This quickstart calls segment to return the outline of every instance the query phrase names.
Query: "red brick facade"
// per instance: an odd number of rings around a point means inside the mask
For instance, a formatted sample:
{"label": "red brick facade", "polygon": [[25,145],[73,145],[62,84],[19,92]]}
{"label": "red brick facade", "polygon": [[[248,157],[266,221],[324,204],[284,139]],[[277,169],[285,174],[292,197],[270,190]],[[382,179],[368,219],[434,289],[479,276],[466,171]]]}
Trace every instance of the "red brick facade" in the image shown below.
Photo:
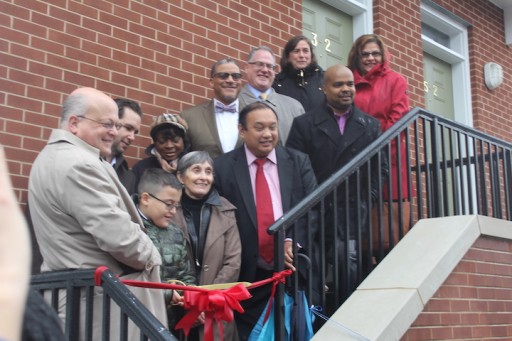
{"label": "red brick facade", "polygon": [[409,85],[411,103],[411,107],[424,107],[423,76],[423,65],[422,50],[420,10],[420,1],[380,0],[373,1],[374,23],[374,33],[378,34],[383,37],[392,57],[392,68],[406,77]]}
{"label": "red brick facade", "polygon": [[427,304],[422,312],[401,340],[405,341],[434,340],[509,340],[512,333],[512,241],[481,236],[463,258],[445,282]]}
{"label": "red brick facade", "polygon": [[[46,142],[51,130],[57,127],[60,114],[60,105],[66,95],[79,86],[95,87],[115,97],[127,97],[141,102],[145,114],[141,134],[127,154],[131,163],[143,156],[143,149],[149,143],[148,130],[152,117],[168,110],[176,112],[198,103],[211,96],[208,83],[209,68],[215,60],[229,56],[243,62],[250,48],[262,44],[270,46],[278,55],[287,39],[301,32],[302,3],[294,0],[263,0],[259,1],[217,0],[178,1],[158,0],[139,1],[131,0],[108,1],[100,0],[53,0],[47,1],[5,0],[0,2],[0,141],[5,147],[13,183],[20,202],[26,204],[28,180],[31,164]],[[436,0],[435,2],[471,24],[469,31],[470,65],[474,124],[475,128],[512,142],[512,110],[509,98],[512,93],[512,53],[505,44],[502,11],[486,0]],[[373,0],[374,30],[385,38],[393,56],[393,67],[409,79],[412,106],[424,107],[420,5],[420,0]],[[505,83],[493,92],[486,89],[483,80],[483,65],[490,61],[498,62],[504,67]]]}

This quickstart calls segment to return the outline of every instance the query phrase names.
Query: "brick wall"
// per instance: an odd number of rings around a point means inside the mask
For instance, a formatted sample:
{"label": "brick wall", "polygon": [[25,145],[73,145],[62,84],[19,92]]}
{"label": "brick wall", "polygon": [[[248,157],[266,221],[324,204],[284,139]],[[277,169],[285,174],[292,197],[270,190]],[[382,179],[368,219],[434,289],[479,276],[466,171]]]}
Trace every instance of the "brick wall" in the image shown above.
{"label": "brick wall", "polygon": [[426,305],[424,310],[403,337],[401,341],[438,340],[509,340],[512,333],[512,241],[483,236],[478,239],[444,283]]}
{"label": "brick wall", "polygon": [[420,7],[420,1],[382,0],[374,0],[373,4],[374,18],[374,32],[382,37],[388,48],[391,55],[391,66],[393,70],[404,75],[408,81],[411,107],[425,107],[425,102],[423,88],[423,66],[421,32],[421,22],[419,13]]}
{"label": "brick wall", "polygon": [[52,128],[57,127],[60,114],[60,105],[67,94],[79,86],[95,87],[115,97],[127,97],[141,102],[145,114],[141,134],[135,144],[126,152],[131,164],[143,155],[143,148],[150,143],[148,126],[153,116],[168,110],[176,112],[198,103],[211,96],[208,83],[209,69],[214,61],[227,56],[243,61],[251,47],[266,44],[280,54],[280,48],[292,36],[301,32],[302,5],[294,0],[233,1],[229,0],[174,1],[162,0],[141,1],[121,0],[112,1],[94,0],[73,1],[69,0],[32,1],[22,0],[2,0],[0,5],[0,102],[2,113],[0,117],[0,141],[5,147],[13,183],[20,202],[25,204],[27,196],[28,177],[33,160],[44,146]]}
{"label": "brick wall", "polygon": [[[176,112],[201,102],[211,96],[208,83],[209,68],[214,61],[227,56],[243,61],[251,47],[265,43],[280,54],[281,48],[290,37],[301,32],[302,4],[295,0],[172,0],[115,0],[51,0],[47,1],[25,0],[1,0],[0,5],[0,143],[5,146],[11,175],[18,199],[22,204],[26,203],[28,178],[32,162],[43,147],[52,129],[58,126],[61,103],[67,94],[79,86],[95,87],[115,97],[127,97],[141,102],[145,114],[141,134],[127,153],[130,164],[143,157],[143,149],[151,141],[147,138],[152,117],[168,110]],[[512,142],[510,95],[512,91],[511,71],[512,59],[510,49],[505,47],[499,9],[484,0],[466,0],[462,6],[458,0],[438,0],[440,4],[473,24],[470,33],[471,70],[475,127]],[[423,80],[419,7],[420,1],[374,0],[374,30],[386,39],[393,56],[393,67],[409,79],[412,106],[423,106]],[[497,60],[505,69],[506,84],[494,91],[488,91],[483,84],[483,63]]]}

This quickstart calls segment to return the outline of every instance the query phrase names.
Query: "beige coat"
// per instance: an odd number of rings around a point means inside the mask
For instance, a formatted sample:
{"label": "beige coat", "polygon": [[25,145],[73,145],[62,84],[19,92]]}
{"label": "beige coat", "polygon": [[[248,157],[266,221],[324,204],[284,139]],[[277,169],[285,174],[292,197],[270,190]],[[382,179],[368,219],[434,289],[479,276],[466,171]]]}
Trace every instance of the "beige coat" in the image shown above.
{"label": "beige coat", "polygon": [[[33,164],[29,180],[29,199],[30,211],[37,239],[43,258],[42,271],[48,271],[106,266],[115,273],[121,276],[130,268],[132,273],[126,277],[133,279],[160,282],[159,269],[161,258],[149,237],[144,233],[139,215],[130,197],[110,165],[100,159],[98,150],[69,132],[58,129],[53,131],[47,145],[41,152]],[[166,325],[166,313],[162,291],[129,287],[132,291],[161,322]],[[102,288],[97,288],[96,293],[100,293]],[[102,313],[95,307],[95,313]],[[101,339],[95,335],[93,339]]]}
{"label": "beige coat", "polygon": [[[201,270],[199,276],[199,284],[202,285],[234,282],[238,280],[241,262],[241,249],[240,238],[235,216],[235,212],[236,208],[226,199],[221,197],[221,206],[212,206],[210,222],[206,238]],[[189,254],[192,260],[192,253],[189,235],[187,230],[182,208],[179,208],[175,217],[175,223],[182,228],[187,239],[187,245],[189,249]],[[236,330],[236,324],[233,322],[228,324],[224,322],[224,340],[238,340],[238,334]],[[215,340],[220,340],[217,334]],[[202,338],[202,329],[199,334]]]}

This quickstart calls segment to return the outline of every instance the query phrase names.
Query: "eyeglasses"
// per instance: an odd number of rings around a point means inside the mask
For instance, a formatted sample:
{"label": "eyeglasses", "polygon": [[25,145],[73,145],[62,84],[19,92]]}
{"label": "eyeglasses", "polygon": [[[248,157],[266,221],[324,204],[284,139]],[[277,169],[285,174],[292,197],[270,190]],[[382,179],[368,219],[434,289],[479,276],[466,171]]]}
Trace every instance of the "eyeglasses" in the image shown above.
{"label": "eyeglasses", "polygon": [[366,59],[370,57],[371,55],[373,58],[377,58],[382,56],[382,53],[379,51],[375,51],[371,52],[361,52],[361,57],[364,59]]}
{"label": "eyeglasses", "polygon": [[242,78],[242,74],[240,73],[236,73],[218,72],[220,73],[216,73],[212,76],[214,77],[221,78],[219,79],[225,80],[229,78],[230,75],[234,81],[238,80]]}
{"label": "eyeglasses", "polygon": [[182,207],[178,204],[172,203],[168,203],[160,199],[154,195],[150,193],[148,193],[149,196],[164,204],[169,211],[175,209]]}
{"label": "eyeglasses", "polygon": [[123,124],[119,122],[115,123],[110,121],[111,122],[103,122],[92,119],[89,118],[82,115],[78,115],[77,117],[85,119],[99,124],[103,126],[105,129],[110,130],[114,129],[115,128],[117,130],[121,129],[123,126]]}
{"label": "eyeglasses", "polygon": [[259,69],[264,69],[262,68],[266,67],[270,70],[274,70],[276,69],[276,65],[275,64],[271,64],[265,63],[258,61],[254,62],[248,62],[248,64],[253,65],[254,65]]}

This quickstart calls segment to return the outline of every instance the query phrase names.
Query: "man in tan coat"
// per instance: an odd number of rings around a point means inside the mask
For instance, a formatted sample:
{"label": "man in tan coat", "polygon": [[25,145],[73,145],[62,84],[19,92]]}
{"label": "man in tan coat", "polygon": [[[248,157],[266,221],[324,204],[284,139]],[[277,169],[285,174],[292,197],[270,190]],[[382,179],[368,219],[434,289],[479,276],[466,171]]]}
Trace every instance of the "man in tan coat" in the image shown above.
{"label": "man in tan coat", "polygon": [[[142,223],[133,202],[111,166],[99,156],[109,154],[119,126],[117,103],[103,93],[93,88],[79,88],[71,93],[63,103],[61,127],[53,131],[46,146],[34,162],[29,179],[29,202],[32,221],[43,259],[41,271],[48,271],[106,266],[122,278],[159,282],[159,267],[161,260],[159,253],[141,227]],[[132,291],[160,321],[166,325],[166,314],[162,291],[129,287]],[[100,340],[101,322],[101,293],[95,295],[93,340]],[[115,332],[118,327],[119,314],[114,311],[111,316],[111,330]],[[130,327],[130,339],[139,339],[138,331]]]}

